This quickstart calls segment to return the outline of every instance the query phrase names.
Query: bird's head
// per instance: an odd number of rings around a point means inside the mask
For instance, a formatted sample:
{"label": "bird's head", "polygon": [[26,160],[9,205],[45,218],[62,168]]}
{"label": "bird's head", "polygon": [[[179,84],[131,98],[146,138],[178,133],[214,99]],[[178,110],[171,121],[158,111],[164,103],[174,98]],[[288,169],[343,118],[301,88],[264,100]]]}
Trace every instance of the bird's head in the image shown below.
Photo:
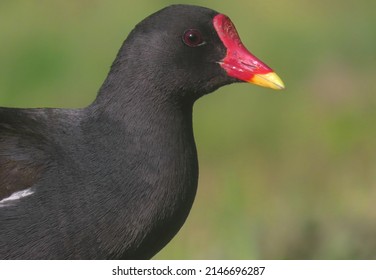
{"label": "bird's head", "polygon": [[163,92],[176,94],[195,99],[224,85],[236,82],[247,82],[275,89],[284,89],[284,84],[274,71],[245,48],[239,37],[234,25],[227,16],[206,8],[186,5],[173,5],[155,13],[138,24],[126,40],[115,61],[112,71],[121,74],[126,68],[128,72],[127,83],[131,77],[133,81],[141,81]]}

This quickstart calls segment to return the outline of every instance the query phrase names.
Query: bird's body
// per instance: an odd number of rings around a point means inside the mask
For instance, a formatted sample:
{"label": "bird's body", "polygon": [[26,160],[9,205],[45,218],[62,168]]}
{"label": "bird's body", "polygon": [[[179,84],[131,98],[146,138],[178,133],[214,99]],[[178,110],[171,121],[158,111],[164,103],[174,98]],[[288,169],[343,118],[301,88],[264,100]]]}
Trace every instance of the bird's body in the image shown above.
{"label": "bird's body", "polygon": [[[148,110],[150,118],[145,124],[136,116],[126,123],[106,117],[91,119],[85,110],[67,111],[59,109],[25,110],[1,109],[0,116],[18,113],[16,118],[26,126],[10,122],[12,127],[17,129],[16,135],[1,121],[1,147],[5,147],[9,155],[2,151],[0,157],[2,172],[8,175],[9,184],[27,186],[31,194],[24,198],[6,201],[0,204],[1,235],[0,244],[0,255],[7,258],[27,257],[40,258],[149,258],[168,242],[184,222],[194,198],[197,184],[197,158],[193,139],[191,118],[185,119],[180,112],[169,112],[168,119],[159,120]],[[158,123],[166,125],[172,131],[161,133]],[[11,146],[7,145],[3,138],[9,139]],[[18,134],[24,135],[23,142],[17,142],[21,138]],[[157,236],[159,240],[152,240]]]}
{"label": "bird's body", "polygon": [[[22,109],[0,108],[0,259],[143,259],[150,258],[166,245],[182,226],[191,208],[196,192],[198,177],[198,164],[192,126],[192,110],[195,100],[221,86],[236,81],[236,77],[228,76],[218,63],[226,54],[226,48],[210,23],[218,13],[205,8],[177,5],[163,10],[149,17],[137,26],[124,43],[95,101],[84,109]],[[181,37],[191,28],[198,29],[206,39],[204,48]],[[173,28],[170,23],[171,18],[178,22]]]}

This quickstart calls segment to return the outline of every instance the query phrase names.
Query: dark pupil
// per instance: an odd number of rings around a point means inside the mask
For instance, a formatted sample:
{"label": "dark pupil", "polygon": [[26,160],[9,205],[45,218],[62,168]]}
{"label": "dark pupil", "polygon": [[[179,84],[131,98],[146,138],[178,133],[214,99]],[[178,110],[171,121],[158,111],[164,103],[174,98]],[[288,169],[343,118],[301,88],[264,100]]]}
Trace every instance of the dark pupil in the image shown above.
{"label": "dark pupil", "polygon": [[188,40],[189,40],[191,44],[197,44],[201,43],[198,41],[200,41],[199,36],[196,35],[198,34],[196,34],[192,32],[193,33],[189,33],[188,36]]}

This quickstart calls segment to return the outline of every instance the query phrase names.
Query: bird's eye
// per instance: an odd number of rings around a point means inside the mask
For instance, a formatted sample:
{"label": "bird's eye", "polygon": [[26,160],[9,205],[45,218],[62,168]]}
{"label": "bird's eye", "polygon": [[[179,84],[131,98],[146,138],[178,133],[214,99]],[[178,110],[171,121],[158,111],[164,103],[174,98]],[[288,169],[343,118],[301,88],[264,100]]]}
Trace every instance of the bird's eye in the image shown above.
{"label": "bird's eye", "polygon": [[195,29],[190,29],[186,31],[185,32],[182,39],[185,44],[190,47],[196,47],[204,45],[206,43],[203,39],[201,32]]}

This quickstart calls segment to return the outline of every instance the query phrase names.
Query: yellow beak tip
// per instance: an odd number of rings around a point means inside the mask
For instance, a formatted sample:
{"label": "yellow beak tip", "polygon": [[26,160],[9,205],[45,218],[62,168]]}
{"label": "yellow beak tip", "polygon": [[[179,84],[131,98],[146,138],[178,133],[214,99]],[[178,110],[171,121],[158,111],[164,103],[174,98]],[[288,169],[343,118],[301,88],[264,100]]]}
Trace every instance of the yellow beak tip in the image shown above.
{"label": "yellow beak tip", "polygon": [[274,89],[279,90],[285,89],[285,86],[283,82],[277,74],[273,72],[269,72],[271,73],[263,74],[256,74],[249,82],[257,85]]}

